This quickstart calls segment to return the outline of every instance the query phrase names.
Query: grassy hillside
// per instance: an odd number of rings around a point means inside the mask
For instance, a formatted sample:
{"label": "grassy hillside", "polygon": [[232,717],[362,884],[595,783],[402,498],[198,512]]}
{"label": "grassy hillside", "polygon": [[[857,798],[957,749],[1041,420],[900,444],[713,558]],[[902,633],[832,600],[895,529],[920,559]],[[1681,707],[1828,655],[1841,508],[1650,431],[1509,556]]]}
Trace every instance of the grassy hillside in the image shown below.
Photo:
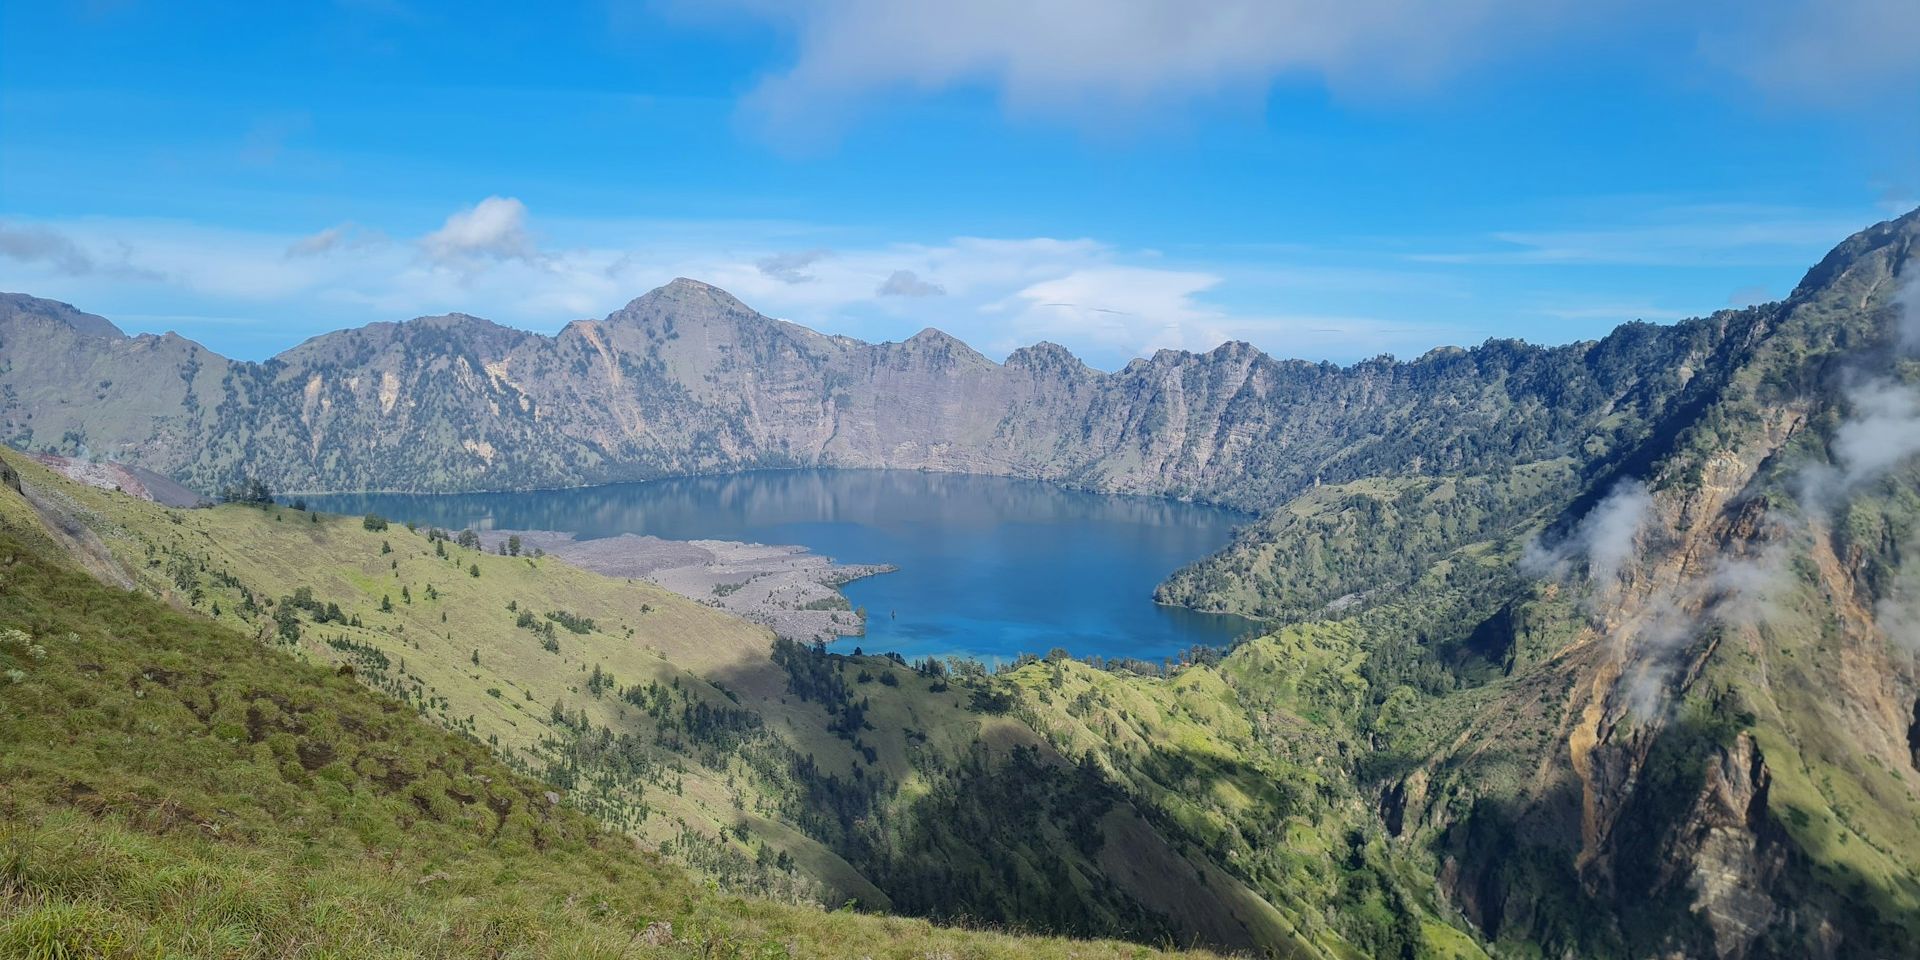
{"label": "grassy hillside", "polygon": [[1111,763],[1083,763],[1084,749],[1056,742],[1010,710],[993,678],[773,643],[766,631],[648,585],[603,577],[545,558],[490,555],[434,532],[265,505],[174,511],[109,492],[74,486],[22,461],[28,496],[103,577],[118,578],[307,662],[342,668],[436,723],[485,743],[516,770],[537,776],[599,822],[628,832],[726,888],[792,902],[859,903],[863,908],[1082,935],[1120,933],[1145,942],[1199,942],[1244,949],[1282,948],[1307,957],[1345,950],[1341,923],[1324,918],[1318,890],[1259,886],[1162,816],[1148,784],[1113,779]]}
{"label": "grassy hillside", "polygon": [[[650,913],[722,930],[735,954],[786,934],[835,952],[859,931],[956,936],[773,903],[818,900],[937,919],[1309,957],[1476,957],[1484,939],[1513,956],[1892,957],[1920,936],[1920,690],[1912,640],[1920,617],[1919,363],[1895,301],[1920,236],[1920,213],[1863,231],[1818,266],[1787,301],[1546,353],[1505,343],[1350,371],[1261,368],[1299,379],[1401,376],[1374,437],[1310,469],[1257,445],[1233,463],[1247,483],[1292,494],[1228,550],[1171,580],[1163,598],[1264,613],[1284,621],[1272,634],[1168,672],[1031,657],[1005,671],[798,647],[682,598],[535,557],[488,556],[444,533],[263,505],[178,512],[66,483],[15,457],[26,500],[0,488],[13,530],[36,530],[105,586],[47,566],[44,546],[0,544],[0,599],[23,610],[6,642],[7,780],[13,904],[38,917],[130,910],[164,939],[262,936],[241,913],[208,912],[143,888],[144,856],[169,869],[261,870],[308,927],[332,923],[302,900],[379,867],[387,887],[339,901],[429,911],[459,899],[423,942],[448,953],[571,943],[575,912],[628,932]],[[614,909],[553,880],[591,854],[651,865],[651,881]],[[608,829],[753,902],[701,894]],[[245,857],[299,836],[296,881]],[[1284,430],[1313,410],[1273,396],[1257,412]],[[175,646],[215,637],[252,671]],[[92,844],[156,853],[73,853],[60,845],[77,830]],[[491,900],[475,878],[523,878],[510,900]],[[1022,949],[1021,941],[966,940],[959,952]],[[1342,430],[1375,428],[1346,406]],[[50,881],[71,863],[90,880]],[[1461,407],[1441,383],[1474,388]]]}
{"label": "grassy hillside", "polygon": [[436,728],[397,700],[368,690],[341,668],[311,663],[136,592],[105,585],[67,562],[62,545],[73,533],[44,527],[17,493],[0,488],[0,783],[0,955],[12,957],[580,957],[651,956],[1098,957],[1151,955],[1146,947],[947,930],[920,923],[717,895],[555,797],[548,786],[511,771],[475,740]]}

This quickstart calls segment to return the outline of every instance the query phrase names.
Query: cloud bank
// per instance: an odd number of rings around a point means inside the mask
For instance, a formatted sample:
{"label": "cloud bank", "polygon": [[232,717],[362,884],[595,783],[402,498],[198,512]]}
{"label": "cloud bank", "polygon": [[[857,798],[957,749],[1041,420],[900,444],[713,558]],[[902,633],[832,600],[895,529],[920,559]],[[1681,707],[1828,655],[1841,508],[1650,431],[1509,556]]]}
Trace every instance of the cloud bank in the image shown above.
{"label": "cloud bank", "polygon": [[1312,74],[1339,88],[1426,83],[1554,20],[1575,6],[1562,0],[1473,0],[1351,0],[1338,6],[1304,0],[1131,0],[980,0],[968,3],[900,3],[889,0],[821,0],[786,4],[748,0],[733,5],[791,26],[799,49],[791,68],[767,78],[748,97],[744,107],[781,139],[805,138],[820,132],[869,97],[894,89],[928,92],[981,84],[996,89],[1011,112],[1096,124],[1142,110],[1220,94],[1260,94],[1276,76]]}
{"label": "cloud bank", "polygon": [[516,197],[495,195],[451,211],[431,229],[409,236],[348,222],[290,234],[207,227],[176,221],[88,219],[0,224],[0,287],[67,300],[126,321],[137,332],[146,318],[210,340],[216,350],[258,358],[328,329],[460,310],[533,330],[553,330],[574,318],[603,316],[632,298],[679,275],[716,283],[768,315],[870,340],[898,339],[927,326],[941,327],[994,355],[1045,339],[1064,344],[1094,365],[1112,369],[1161,347],[1205,351],[1227,340],[1247,340],[1278,354],[1350,360],[1398,349],[1422,352],[1439,342],[1472,342],[1486,335],[1434,323],[1396,324],[1368,316],[1266,311],[1243,304],[1280,298],[1242,295],[1240,306],[1216,297],[1224,290],[1306,289],[1326,299],[1401,284],[1423,304],[1431,302],[1411,280],[1379,270],[1277,266],[1267,261],[1245,274],[1208,266],[1176,266],[1159,252],[1124,248],[1090,239],[953,237],[936,243],[856,242],[842,229],[779,222],[545,221]]}
{"label": "cloud bank", "polygon": [[[1348,0],[1340,5],[1304,0],[1129,0],[977,0],[967,3],[920,3],[891,0],[733,0],[724,6],[782,25],[794,38],[792,64],[762,80],[742,107],[776,141],[804,143],[830,137],[868,104],[893,94],[924,95],[965,88],[994,90],[1010,113],[1097,127],[1207,98],[1236,97],[1258,102],[1274,83],[1309,81],[1340,94],[1418,93],[1482,63],[1589,47],[1602,57],[1623,56],[1603,40],[1662,51],[1692,71],[1727,77],[1770,98],[1834,101],[1920,77],[1920,6],[1905,0],[1712,0],[1678,7],[1637,0],[1585,5],[1563,0]],[[709,8],[682,3],[696,17],[714,18]]]}

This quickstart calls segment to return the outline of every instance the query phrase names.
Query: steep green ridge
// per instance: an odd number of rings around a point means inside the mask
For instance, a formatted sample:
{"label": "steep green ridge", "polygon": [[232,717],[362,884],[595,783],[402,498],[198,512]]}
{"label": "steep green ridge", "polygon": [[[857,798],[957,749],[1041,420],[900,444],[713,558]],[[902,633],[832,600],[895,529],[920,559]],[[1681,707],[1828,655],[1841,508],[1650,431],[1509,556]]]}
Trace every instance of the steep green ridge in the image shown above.
{"label": "steep green ridge", "polygon": [[366,690],[343,670],[309,664],[199,616],[99,582],[63,559],[64,532],[43,528],[17,492],[0,488],[0,912],[0,955],[11,957],[672,957],[867,956],[1096,957],[1159,955],[1146,947],[947,930],[920,923],[712,894],[577,810],[553,802],[548,787],[504,767],[480,743],[429,726],[398,701]]}
{"label": "steep green ridge", "polygon": [[[1901,308],[1893,296],[1910,277],[1918,216],[1871,228],[1834,252],[1767,320],[1694,417],[1652,441],[1632,470],[1649,488],[1629,550],[1614,571],[1591,559],[1584,575],[1528,581],[1482,629],[1505,644],[1510,674],[1480,690],[1466,712],[1442,699],[1427,709],[1432,732],[1393,751],[1414,771],[1388,781],[1392,815],[1413,837],[1432,841],[1456,864],[1455,897],[1492,934],[1588,955],[1645,955],[1659,951],[1747,956],[1897,955],[1920,929],[1920,770],[1911,748],[1917,703],[1911,594],[1901,592],[1920,517],[1919,425],[1911,411],[1920,364],[1902,352]],[[1592,511],[1603,489],[1567,509],[1561,529]]]}
{"label": "steep green ridge", "polygon": [[[1365,737],[1348,769],[1355,791],[1375,796],[1389,844],[1437,876],[1443,895],[1503,950],[1523,955],[1898,956],[1920,931],[1920,764],[1914,749],[1920,692],[1912,557],[1920,547],[1920,360],[1896,294],[1911,281],[1920,214],[1876,226],[1843,244],[1783,304],[1727,315],[1661,415],[1646,418],[1639,438],[1583,463],[1429,482],[1383,479],[1311,490],[1274,513],[1227,551],[1174,579],[1168,590],[1208,590],[1281,617],[1338,619],[1288,628],[1287,683],[1307,715]],[[1267,640],[1235,652],[1222,669],[1270,659]],[[1535,499],[1554,476],[1573,482]]]}

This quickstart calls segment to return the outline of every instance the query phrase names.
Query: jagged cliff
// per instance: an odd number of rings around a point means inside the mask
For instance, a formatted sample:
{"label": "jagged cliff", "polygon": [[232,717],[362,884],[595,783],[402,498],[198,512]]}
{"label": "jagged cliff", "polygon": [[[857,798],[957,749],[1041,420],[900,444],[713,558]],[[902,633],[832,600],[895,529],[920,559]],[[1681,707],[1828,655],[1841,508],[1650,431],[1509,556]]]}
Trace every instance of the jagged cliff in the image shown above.
{"label": "jagged cliff", "polygon": [[165,472],[208,492],[249,471],[281,490],[397,489],[435,491],[559,486],[755,467],[806,465],[913,468],[1016,475],[1105,490],[1196,498],[1263,510],[1315,484],[1386,474],[1442,476],[1577,454],[1576,443],[1612,443],[1642,408],[1672,391],[1669,369],[1696,345],[1699,330],[1632,325],[1601,342],[1548,349],[1509,341],[1442,351],[1405,363],[1382,359],[1347,367],[1277,360],[1235,342],[1201,355],[1165,350],[1111,374],[1095,372],[1052,343],[1020,349],[999,365],[933,329],[899,343],[866,344],[762,317],[714,286],[678,279],[599,321],[578,320],[550,338],[455,314],[322,335],[261,364],[228,361],[174,335],[125,337],[104,320],[20,295],[0,301],[0,337],[9,361],[0,371],[0,435],[26,450],[95,453]]}

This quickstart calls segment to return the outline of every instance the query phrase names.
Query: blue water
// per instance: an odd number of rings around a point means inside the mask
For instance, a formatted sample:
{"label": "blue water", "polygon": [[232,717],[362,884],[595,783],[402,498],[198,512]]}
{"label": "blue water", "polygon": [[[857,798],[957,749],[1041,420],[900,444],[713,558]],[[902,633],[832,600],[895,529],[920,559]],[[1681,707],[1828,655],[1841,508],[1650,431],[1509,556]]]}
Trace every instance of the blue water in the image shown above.
{"label": "blue water", "polygon": [[350,494],[308,498],[316,508],[345,513],[377,512],[390,518],[449,528],[563,530],[587,540],[633,532],[675,539],[720,539],[802,545],[844,563],[894,563],[899,571],[852,582],[843,588],[851,602],[868,610],[868,636],[841,640],[837,648],[897,652],[908,657],[962,655],[992,662],[1062,646],[1076,656],[1129,657],[1157,661],[1198,644],[1224,645],[1254,627],[1245,620],[1153,604],[1151,591],[1170,573],[1223,547],[1245,514],[1159,499],[1090,494],[1032,481],[907,471],[806,470],[759,472],[554,491],[453,495]]}

